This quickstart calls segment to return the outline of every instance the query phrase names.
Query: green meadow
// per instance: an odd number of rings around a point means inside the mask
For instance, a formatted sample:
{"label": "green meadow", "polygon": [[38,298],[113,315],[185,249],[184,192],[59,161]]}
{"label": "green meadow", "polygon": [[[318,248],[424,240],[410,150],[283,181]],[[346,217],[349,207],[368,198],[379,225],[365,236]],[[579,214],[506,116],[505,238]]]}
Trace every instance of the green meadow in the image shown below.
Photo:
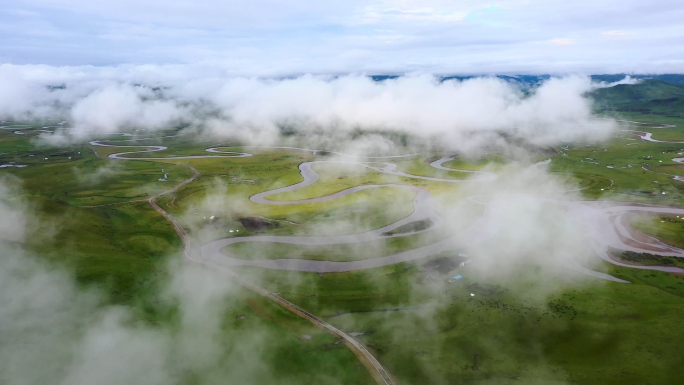
{"label": "green meadow", "polygon": [[[450,272],[463,274],[464,278],[457,281],[449,280],[450,274],[437,274],[422,262],[403,264],[357,272],[324,274],[283,272],[242,267],[239,271],[345,330],[362,333],[359,339],[372,349],[403,384],[446,384],[466,382],[493,384],[529,383],[548,384],[647,384],[678,383],[684,380],[684,374],[672,369],[682,366],[684,359],[679,352],[684,334],[678,326],[684,304],[684,278],[670,274],[604,266],[604,270],[634,283],[622,284],[594,281],[575,286],[562,283],[569,278],[567,269],[556,271],[554,276],[521,278],[519,282],[504,282],[483,276],[471,275],[466,268]],[[539,299],[538,293],[549,280],[555,280],[561,288]],[[472,368],[477,354],[477,369]]]}
{"label": "green meadow", "polygon": [[[21,180],[23,195],[19,198],[30,212],[25,248],[56,268],[69,270],[83,288],[94,289],[103,295],[106,304],[124,305],[133,311],[136,322],[172,328],[177,321],[176,311],[158,298],[169,277],[169,266],[182,258],[180,253],[181,243],[171,225],[147,204],[147,197],[164,191],[193,174],[185,166],[172,164],[132,161],[112,161],[100,159],[86,146],[73,149],[46,147],[36,148],[27,135],[15,141],[12,133],[4,130],[0,134],[3,142],[24,141],[14,147],[18,152],[0,155],[1,162],[19,160],[28,167],[2,169],[2,174],[10,174]],[[259,357],[266,369],[258,367],[251,371],[226,371],[220,375],[228,382],[268,383],[277,378],[278,383],[297,384],[308,382],[327,384],[355,384],[374,383],[371,376],[349,349],[330,335],[297,316],[246,290],[236,287],[224,305],[222,334],[218,336],[224,347],[223,354],[235,356],[236,343],[243,340],[253,349],[263,352]],[[216,371],[209,373],[184,373],[184,381],[189,384],[211,381]],[[114,167],[112,172],[103,173],[84,183],[83,174],[96,174],[99,167]],[[158,182],[162,167],[170,174],[167,182]],[[244,335],[256,335],[259,339],[251,340]],[[35,160],[39,155],[46,159]]]}
{"label": "green meadow", "polygon": [[403,251],[431,244],[444,239],[450,234],[446,231],[435,230],[406,236],[350,244],[315,246],[295,245],[282,243],[264,242],[251,242],[237,243],[223,248],[221,252],[234,258],[249,259],[269,259],[292,258],[336,261],[340,262],[370,259]]}
{"label": "green meadow", "polygon": [[[432,262],[459,254],[455,251],[423,260],[348,273],[298,273],[242,267],[234,270],[348,332],[354,332],[402,384],[675,384],[684,382],[681,320],[684,315],[684,277],[665,273],[624,268],[597,262],[596,268],[633,283],[622,284],[592,280],[564,269],[538,271],[532,266],[501,266],[521,272],[512,279],[503,280],[453,266],[438,270]],[[0,172],[21,181],[22,200],[31,213],[26,248],[52,265],[70,270],[81,286],[100,290],[107,303],[130,307],[138,322],[173,327],[178,314],[158,297],[169,277],[169,266],[181,259],[181,244],[171,224],[149,206],[147,200],[194,176],[188,165],[200,171],[199,179],[157,199],[160,206],[177,218],[190,234],[204,241],[232,236],[271,235],[336,235],[362,232],[388,225],[412,213],[415,191],[389,187],[373,188],[328,202],[287,205],[252,203],[249,196],[302,181],[298,167],[303,161],[330,160],[330,156],[299,151],[269,150],[244,158],[172,159],[176,156],[205,155],[208,146],[237,151],[247,150],[234,141],[198,143],[186,136],[138,141],[135,145],[166,145],[166,151],[134,155],[145,158],[170,158],[161,160],[112,160],[105,157],[122,149],[86,145],[46,146],[37,141],[39,123],[0,129],[0,163],[27,166],[1,168]],[[227,382],[270,383],[269,373],[279,373],[278,383],[357,384],[374,382],[350,350],[334,338],[299,317],[244,289],[237,288],[226,301],[222,334],[216,337],[226,346],[251,334],[260,334],[265,372],[254,371],[248,379],[225,376]],[[548,170],[574,188],[577,199],[597,199],[683,206],[684,182],[672,178],[684,174],[684,166],[671,160],[684,155],[684,144],[647,142],[628,132],[617,132],[611,140],[598,144],[569,143],[555,148],[556,155],[538,154],[535,159],[553,158]],[[228,246],[227,253],[244,259],[296,257],[318,260],[347,261],[372,258],[434,242],[448,235],[437,228],[420,234],[341,246],[309,246],[248,242]],[[363,167],[330,163],[313,166],[322,175],[318,182],[301,190],[269,196],[274,202],[322,196],[363,184],[409,184],[431,190],[439,206],[459,198],[460,185],[387,175]],[[619,118],[649,123],[643,125],[625,124],[624,129],[650,131],[657,140],[684,141],[684,118],[619,110]],[[645,216],[632,218],[636,228],[674,246],[683,246],[684,219]],[[465,178],[468,174],[429,167],[440,154],[427,154],[394,161],[403,172],[432,177]],[[467,170],[498,170],[505,162],[503,155],[494,153],[479,159],[456,158],[443,166]],[[262,218],[276,224],[267,229],[246,229],[240,218]],[[130,146],[129,137],[110,136],[107,143]],[[187,384],[204,382],[201,373],[187,373]]]}

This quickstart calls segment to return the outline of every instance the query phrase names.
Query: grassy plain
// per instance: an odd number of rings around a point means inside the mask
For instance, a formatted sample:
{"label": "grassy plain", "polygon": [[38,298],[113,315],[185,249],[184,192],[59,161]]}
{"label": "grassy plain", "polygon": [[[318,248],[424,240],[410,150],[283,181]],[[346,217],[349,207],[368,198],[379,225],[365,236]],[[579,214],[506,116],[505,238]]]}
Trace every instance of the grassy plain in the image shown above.
{"label": "grassy plain", "polygon": [[680,164],[671,159],[680,157],[679,153],[684,151],[684,144],[676,143],[659,143],[642,141],[633,134],[619,132],[618,137],[602,145],[569,144],[558,148],[560,155],[553,158],[549,169],[564,177],[571,176],[583,185],[582,195],[592,199],[599,198],[612,200],[629,201],[669,205],[684,205],[682,193],[684,184],[672,178],[678,171]]}
{"label": "grassy plain", "polygon": [[[241,268],[235,270],[345,330],[362,333],[359,337],[403,384],[444,384],[459,383],[502,384],[672,384],[684,382],[684,357],[680,354],[684,333],[680,326],[684,310],[684,278],[671,274],[600,265],[600,270],[631,281],[632,285],[589,281],[579,285],[563,284],[573,275],[564,269],[541,277],[524,268],[518,280],[503,281],[471,273],[467,268],[441,272],[426,265],[429,260],[345,273],[317,274]],[[68,266],[84,286],[98,286],[112,303],[130,306],[143,322],[173,324],[173,312],[158,303],[157,295],[167,278],[169,261],[178,258],[180,244],[170,224],[147,205],[146,199],[193,175],[186,165],[199,169],[201,178],[158,202],[192,232],[216,239],[230,234],[253,235],[237,220],[243,216],[264,216],[282,225],[265,233],[317,235],[379,228],[409,214],[415,193],[395,188],[376,188],[329,202],[297,205],[257,205],[248,200],[250,195],[302,181],[297,168],[301,162],[329,158],[296,151],[275,150],[244,158],[169,159],[162,162],[116,161],[98,158],[121,150],[83,145],[60,148],[39,146],[30,139],[38,134],[28,129],[23,136],[4,128],[0,133],[0,163],[14,162],[28,166],[0,170],[20,178],[36,220],[27,247],[55,264]],[[568,144],[559,148],[549,167],[557,176],[579,184],[581,199],[604,199],[684,206],[684,183],[671,178],[684,172],[671,159],[684,151],[684,144],[643,142],[632,134],[624,133],[601,145]],[[240,334],[263,333],[264,366],[283,376],[278,383],[324,383],[331,378],[347,384],[373,383],[351,352],[325,333],[262,298],[238,289],[226,308],[224,334],[218,337],[227,345]],[[322,180],[303,190],[269,197],[274,200],[301,199],[323,195],[364,183],[410,183],[433,191],[438,202],[453,200],[458,185],[383,175],[366,169],[317,165]],[[420,244],[425,236],[410,236],[365,245],[301,248],[280,245],[269,258],[290,255],[315,259],[344,260],[375,257],[378,250],[401,250]],[[236,146],[240,143],[195,143],[184,137],[144,141],[134,144],[169,145],[170,149],[142,157],[203,155],[205,147]],[[429,168],[429,159],[419,157],[395,161],[402,171],[419,175],[461,178],[465,174]],[[652,222],[636,225],[643,231],[679,246],[680,222]],[[456,159],[443,166],[475,170],[503,161],[495,155],[485,161]],[[682,118],[621,113],[624,119],[682,126]],[[660,140],[684,140],[682,129],[638,127]],[[255,256],[245,245],[236,245],[234,251],[246,258]],[[548,281],[560,282],[560,288],[540,297]],[[254,372],[251,383],[267,383],[272,379]],[[168,182],[159,182],[162,167],[169,175]],[[202,378],[189,375],[187,384],[202,382]],[[463,274],[463,280],[448,282],[455,273]],[[311,341],[300,340],[302,333],[313,336]]]}
{"label": "grassy plain", "polygon": [[[504,282],[470,274],[467,268],[456,271],[465,277],[455,282],[447,281],[451,274],[437,274],[421,263],[402,264],[359,272],[322,274],[282,272],[240,268],[241,272],[344,329],[365,334],[360,337],[404,384],[447,384],[465,382],[492,384],[528,383],[551,384],[656,384],[681,382],[684,376],[673,369],[684,363],[679,351],[684,333],[676,326],[684,304],[684,278],[667,274],[604,266],[605,271],[631,280],[633,284],[606,283],[597,281],[579,286],[568,286],[540,300],[536,294],[550,278],[563,283],[569,271],[558,271],[555,277],[533,277],[515,282]],[[478,370],[472,369],[477,354]]]}
{"label": "grassy plain", "polygon": [[664,242],[675,247],[684,248],[684,219],[676,216],[666,215],[659,216],[653,215],[643,214],[641,215],[634,215],[631,219],[630,223],[638,230],[648,235],[655,237]]}
{"label": "grassy plain", "polygon": [[[185,167],[171,164],[131,161],[111,161],[98,159],[88,146],[61,148],[36,146],[29,135],[18,135],[9,130],[1,130],[0,143],[4,143],[6,152],[0,155],[0,164],[11,162],[28,165],[23,168],[3,168],[0,173],[20,178],[24,193],[21,199],[29,207],[31,214],[25,249],[58,268],[68,268],[82,286],[97,290],[107,299],[103,305],[114,304],[128,307],[139,321],[162,327],[175,327],[177,313],[159,298],[170,274],[168,264],[180,258],[180,242],[170,224],[146,203],[147,197],[167,189],[193,174]],[[220,374],[214,370],[198,373],[184,373],[184,383],[191,384],[212,382],[218,374],[224,381],[256,384],[274,382],[289,384],[313,383],[330,384],[356,384],[373,383],[372,378],[351,351],[333,337],[276,305],[246,290],[235,288],[226,300],[222,334],[216,337],[223,341],[224,355],[229,356],[243,347],[234,345],[240,341],[249,342],[249,348],[260,351],[259,362],[252,371],[233,370],[227,365]],[[162,167],[170,174],[167,182],[158,182]],[[100,167],[108,167],[117,164],[111,172],[96,173]],[[250,334],[260,338],[244,340]],[[300,339],[302,335],[311,336],[309,340]],[[92,180],[85,180],[83,174],[90,175]]]}
{"label": "grassy plain", "polygon": [[340,261],[338,262],[371,259],[431,244],[446,238],[450,233],[446,231],[435,230],[422,233],[373,241],[359,242],[351,244],[312,246],[295,245],[282,243],[262,242],[253,242],[237,243],[223,248],[221,252],[235,258],[250,259],[269,259],[292,258],[319,260]]}
{"label": "grassy plain", "polygon": [[[684,376],[673,370],[684,363],[679,352],[684,335],[676,326],[684,304],[684,278],[664,273],[643,271],[604,265],[601,270],[634,282],[630,285],[598,282],[553,292],[543,301],[525,297],[526,293],[535,290],[535,284],[502,283],[485,277],[472,277],[464,270],[465,279],[448,283],[449,274],[438,276],[419,264],[402,264],[359,272],[324,274],[283,272],[242,268],[241,272],[317,314],[327,315],[329,321],[346,330],[365,333],[360,337],[403,382],[408,384],[473,382],[491,384],[525,383],[632,384],[678,383],[684,380]],[[644,142],[627,133],[608,143],[596,146],[572,145],[558,151],[568,154],[554,157],[550,168],[560,176],[580,185],[579,194],[586,199],[597,198],[665,204],[681,204],[681,185],[669,176],[655,173],[669,166],[682,145]],[[409,171],[416,173],[423,166],[419,163]],[[555,279],[562,280],[567,271],[561,271]],[[453,161],[447,167],[466,167]],[[476,290],[494,286],[494,292]],[[472,370],[477,353],[478,369]]]}

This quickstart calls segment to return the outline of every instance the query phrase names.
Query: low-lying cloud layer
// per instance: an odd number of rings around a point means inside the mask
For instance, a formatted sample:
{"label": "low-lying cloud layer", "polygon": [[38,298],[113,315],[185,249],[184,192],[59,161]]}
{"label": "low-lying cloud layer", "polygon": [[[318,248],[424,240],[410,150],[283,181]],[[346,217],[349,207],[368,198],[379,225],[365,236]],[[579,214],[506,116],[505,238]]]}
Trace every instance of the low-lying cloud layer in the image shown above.
{"label": "low-lying cloud layer", "polygon": [[[0,301],[0,383],[9,385],[50,384],[78,385],[95,383],[109,385],[139,384],[160,385],[195,383],[276,383],[281,373],[274,373],[270,361],[280,349],[287,349],[287,340],[276,340],[275,332],[247,316],[241,325],[226,324],[229,312],[243,307],[244,296],[219,273],[176,261],[168,269],[170,278],[155,295],[158,307],[174,309],[173,314],[159,324],[149,324],[136,317],[134,309],[108,304],[97,288],[86,288],[77,284],[70,273],[61,266],[51,265],[23,248],[23,242],[32,230],[25,225],[30,216],[27,206],[21,202],[18,181],[1,178],[0,183]],[[315,373],[318,383],[335,384],[337,380],[324,373]]]}
{"label": "low-lying cloud layer", "polygon": [[0,80],[5,86],[0,93],[0,115],[5,119],[64,119],[67,123],[45,139],[56,141],[79,141],[124,130],[140,129],[155,131],[182,124],[194,133],[208,134],[217,138],[237,137],[251,144],[273,144],[280,141],[283,130],[294,129],[315,141],[327,137],[346,137],[355,129],[403,132],[422,139],[437,141],[446,148],[465,151],[505,140],[520,140],[544,147],[564,141],[605,139],[614,127],[612,122],[594,118],[587,92],[604,85],[592,84],[588,77],[572,76],[550,79],[535,89],[525,90],[514,84],[492,77],[442,81],[430,75],[407,76],[378,82],[364,76],[352,75],[333,78],[307,75],[288,79],[234,78],[212,73],[205,76],[192,72],[192,68],[92,68],[2,65],[0,69]]}
{"label": "low-lying cloud layer", "polygon": [[[549,173],[544,165],[523,167],[519,164],[510,164],[498,170],[499,178],[486,185],[468,185],[461,191],[467,198],[456,204],[448,216],[453,221],[477,224],[471,231],[458,235],[465,248],[473,257],[474,263],[469,266],[468,273],[500,281],[503,285],[528,280],[535,283],[534,291],[526,294],[542,299],[555,292],[564,289],[569,285],[586,283],[582,278],[598,281],[570,270],[578,266],[595,267],[598,261],[587,243],[584,224],[571,218],[569,204],[582,199],[576,187],[571,180]],[[481,215],[468,215],[468,210],[472,210],[473,202],[484,209]],[[568,280],[563,283],[561,276]]]}

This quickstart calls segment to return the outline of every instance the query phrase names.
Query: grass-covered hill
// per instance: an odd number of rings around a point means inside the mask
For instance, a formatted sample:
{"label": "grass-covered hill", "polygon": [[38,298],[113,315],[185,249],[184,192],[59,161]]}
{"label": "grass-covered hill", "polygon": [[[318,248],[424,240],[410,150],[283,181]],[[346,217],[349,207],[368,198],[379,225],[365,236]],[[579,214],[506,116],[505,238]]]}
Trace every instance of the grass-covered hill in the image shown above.
{"label": "grass-covered hill", "polygon": [[644,113],[668,115],[673,116],[684,116],[684,86],[675,84],[671,84],[660,80],[652,79],[645,79],[636,84],[622,84],[611,87],[598,89],[592,92],[591,95],[596,102],[596,107],[602,111],[612,110],[617,111],[631,111]]}
{"label": "grass-covered hill", "polygon": [[603,82],[610,83],[617,82],[624,79],[626,76],[630,76],[631,78],[641,80],[648,79],[652,79],[659,80],[666,83],[678,85],[684,85],[684,74],[628,74],[605,74],[591,75],[591,80],[598,82]]}

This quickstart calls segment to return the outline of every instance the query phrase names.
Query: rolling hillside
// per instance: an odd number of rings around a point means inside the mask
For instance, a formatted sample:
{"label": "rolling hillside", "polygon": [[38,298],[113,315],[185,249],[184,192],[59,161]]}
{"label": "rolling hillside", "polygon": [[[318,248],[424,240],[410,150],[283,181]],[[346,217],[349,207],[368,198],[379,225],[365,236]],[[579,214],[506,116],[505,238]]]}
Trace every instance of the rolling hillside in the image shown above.
{"label": "rolling hillside", "polygon": [[592,92],[591,96],[595,99],[597,111],[628,111],[675,116],[684,116],[684,86],[667,83],[663,81],[654,79],[645,79],[636,84],[622,84],[607,88],[603,88]]}

